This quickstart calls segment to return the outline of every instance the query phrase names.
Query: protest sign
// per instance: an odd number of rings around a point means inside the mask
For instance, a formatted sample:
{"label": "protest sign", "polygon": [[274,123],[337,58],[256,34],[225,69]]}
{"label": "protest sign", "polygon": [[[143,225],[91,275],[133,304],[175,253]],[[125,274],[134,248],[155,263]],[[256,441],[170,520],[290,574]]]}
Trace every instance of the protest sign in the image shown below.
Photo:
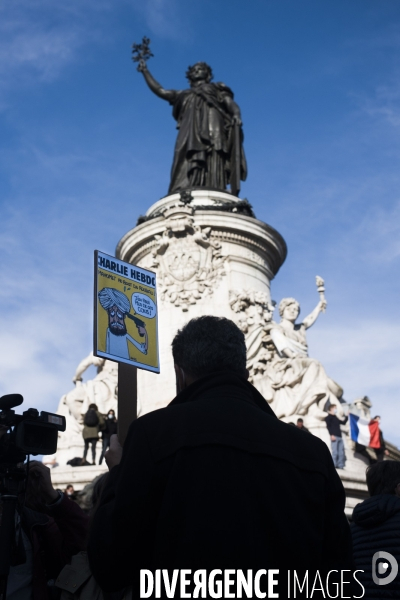
{"label": "protest sign", "polygon": [[94,355],[154,372],[160,373],[158,342],[157,296],[156,289],[156,273],[122,261],[99,251],[95,251],[94,321]]}

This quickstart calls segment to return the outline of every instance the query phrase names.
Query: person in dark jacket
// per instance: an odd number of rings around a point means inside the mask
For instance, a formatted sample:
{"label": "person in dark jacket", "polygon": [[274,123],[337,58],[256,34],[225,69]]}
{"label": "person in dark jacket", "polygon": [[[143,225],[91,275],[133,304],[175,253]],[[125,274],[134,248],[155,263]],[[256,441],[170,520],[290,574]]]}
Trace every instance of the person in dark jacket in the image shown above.
{"label": "person in dark jacket", "polygon": [[335,467],[341,469],[345,468],[346,458],[340,425],[346,423],[348,419],[347,415],[342,421],[336,416],[337,408],[335,404],[331,404],[328,409],[328,415],[325,420],[329,434],[330,434],[332,451],[332,456]]}
{"label": "person in dark jacket", "polygon": [[31,461],[25,499],[21,498],[21,505],[16,518],[17,529],[21,523],[20,543],[13,557],[7,584],[7,599],[29,598],[33,600],[49,600],[53,599],[54,582],[60,571],[70,560],[73,555],[86,546],[89,518],[75,502],[71,502],[63,492],[55,490],[51,484],[50,469],[38,461]]}
{"label": "person in dark jacket", "polygon": [[296,424],[297,428],[304,432],[310,433],[308,429],[304,426],[304,421],[302,418],[298,418]]}
{"label": "person in dark jacket", "polygon": [[73,485],[72,484],[68,484],[65,489],[64,492],[64,493],[68,498],[72,500],[76,500],[76,493]]}
{"label": "person in dark jacket", "polygon": [[191,320],[175,337],[172,344],[178,395],[167,407],[147,414],[132,423],[122,451],[115,435],[111,439],[111,446],[105,456],[110,472],[89,536],[88,555],[92,572],[102,588],[109,591],[132,584],[139,596],[139,569],[212,569],[299,569],[351,569],[351,540],[349,526],[344,514],[345,494],[328,449],[324,442],[278,420],[266,401],[247,380],[245,338],[239,328],[229,319],[207,316]]}
{"label": "person in dark jacket", "polygon": [[[368,467],[366,476],[368,488],[371,497],[356,506],[353,512],[353,517],[351,528],[353,543],[353,555],[356,568],[362,570],[358,575],[366,590],[364,600],[400,598],[400,578],[398,574],[392,581],[384,580],[394,574],[396,569],[395,561],[400,567],[400,461],[382,461]],[[387,557],[375,558],[375,566],[372,559],[379,551],[392,554],[392,561]]]}
{"label": "person in dark jacket", "polygon": [[116,434],[118,429],[118,425],[114,410],[111,409],[108,413],[105,422],[104,428],[102,431],[102,451],[99,462],[99,465],[101,465],[106,451],[110,445],[110,441],[111,435]]}
{"label": "person in dark jacket", "polygon": [[[86,550],[83,550],[71,558],[70,564],[65,566],[58,576],[55,585],[61,592],[60,600],[132,600],[132,595],[127,590],[114,594],[108,594],[103,592],[94,579],[89,566]],[[88,517],[92,520],[98,505],[103,488],[109,473],[103,473],[100,477],[96,478],[93,488],[91,499],[92,506]]]}
{"label": "person in dark jacket", "polygon": [[84,441],[84,452],[82,462],[82,464],[85,464],[89,446],[91,443],[92,461],[92,465],[95,465],[96,453],[96,445],[99,438],[99,432],[103,429],[105,424],[103,415],[100,413],[96,404],[91,403],[84,417],[84,420],[82,434]]}

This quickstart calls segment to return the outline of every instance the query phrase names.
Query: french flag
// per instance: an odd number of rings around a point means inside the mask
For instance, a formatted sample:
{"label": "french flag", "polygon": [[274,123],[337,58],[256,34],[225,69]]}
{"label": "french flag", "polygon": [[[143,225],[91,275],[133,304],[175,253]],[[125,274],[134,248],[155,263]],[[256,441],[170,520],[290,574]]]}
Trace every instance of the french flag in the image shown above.
{"label": "french flag", "polygon": [[380,448],[380,441],[379,424],[377,421],[369,420],[352,413],[349,413],[349,420],[351,439],[358,443],[375,449]]}

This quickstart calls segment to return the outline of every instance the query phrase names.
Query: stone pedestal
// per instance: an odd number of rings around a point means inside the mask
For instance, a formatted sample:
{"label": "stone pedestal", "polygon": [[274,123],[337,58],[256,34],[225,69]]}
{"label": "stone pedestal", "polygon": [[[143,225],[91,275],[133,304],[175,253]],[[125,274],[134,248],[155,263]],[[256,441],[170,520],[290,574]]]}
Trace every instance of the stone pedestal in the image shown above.
{"label": "stone pedestal", "polygon": [[237,322],[237,316],[230,303],[233,294],[245,291],[250,294],[262,294],[265,303],[270,302],[270,283],[285,259],[287,250],[285,242],[278,232],[264,223],[238,211],[251,212],[244,203],[228,193],[199,190],[194,190],[188,202],[183,201],[179,193],[161,199],[147,211],[144,222],[127,233],[118,244],[116,254],[118,258],[157,272],[158,288],[158,310],[160,341],[160,357],[161,373],[157,375],[144,371],[138,371],[138,409],[140,415],[167,405],[175,395],[175,380],[171,350],[171,343],[176,331],[192,318],[207,314],[227,317]]}
{"label": "stone pedestal", "polygon": [[81,491],[88,483],[92,482],[95,478],[104,473],[108,472],[107,466],[103,461],[102,465],[91,466],[73,467],[69,465],[58,466],[51,469],[51,476],[53,487],[63,490],[69,484],[73,484],[75,491]]}

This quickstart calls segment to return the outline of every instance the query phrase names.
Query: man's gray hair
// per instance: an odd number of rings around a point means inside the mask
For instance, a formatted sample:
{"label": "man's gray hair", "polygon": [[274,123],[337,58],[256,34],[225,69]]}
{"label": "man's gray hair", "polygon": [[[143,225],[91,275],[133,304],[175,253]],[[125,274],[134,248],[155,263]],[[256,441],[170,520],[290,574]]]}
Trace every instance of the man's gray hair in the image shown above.
{"label": "man's gray hair", "polygon": [[202,377],[212,372],[219,371],[232,371],[246,378],[246,347],[244,334],[233,321],[223,317],[204,316],[192,319],[175,335],[172,344],[173,361],[193,377]]}
{"label": "man's gray hair", "polygon": [[286,307],[292,304],[298,305],[297,306],[300,314],[300,305],[298,301],[296,299],[292,298],[283,298],[279,304],[279,314],[282,318],[284,311]]}

